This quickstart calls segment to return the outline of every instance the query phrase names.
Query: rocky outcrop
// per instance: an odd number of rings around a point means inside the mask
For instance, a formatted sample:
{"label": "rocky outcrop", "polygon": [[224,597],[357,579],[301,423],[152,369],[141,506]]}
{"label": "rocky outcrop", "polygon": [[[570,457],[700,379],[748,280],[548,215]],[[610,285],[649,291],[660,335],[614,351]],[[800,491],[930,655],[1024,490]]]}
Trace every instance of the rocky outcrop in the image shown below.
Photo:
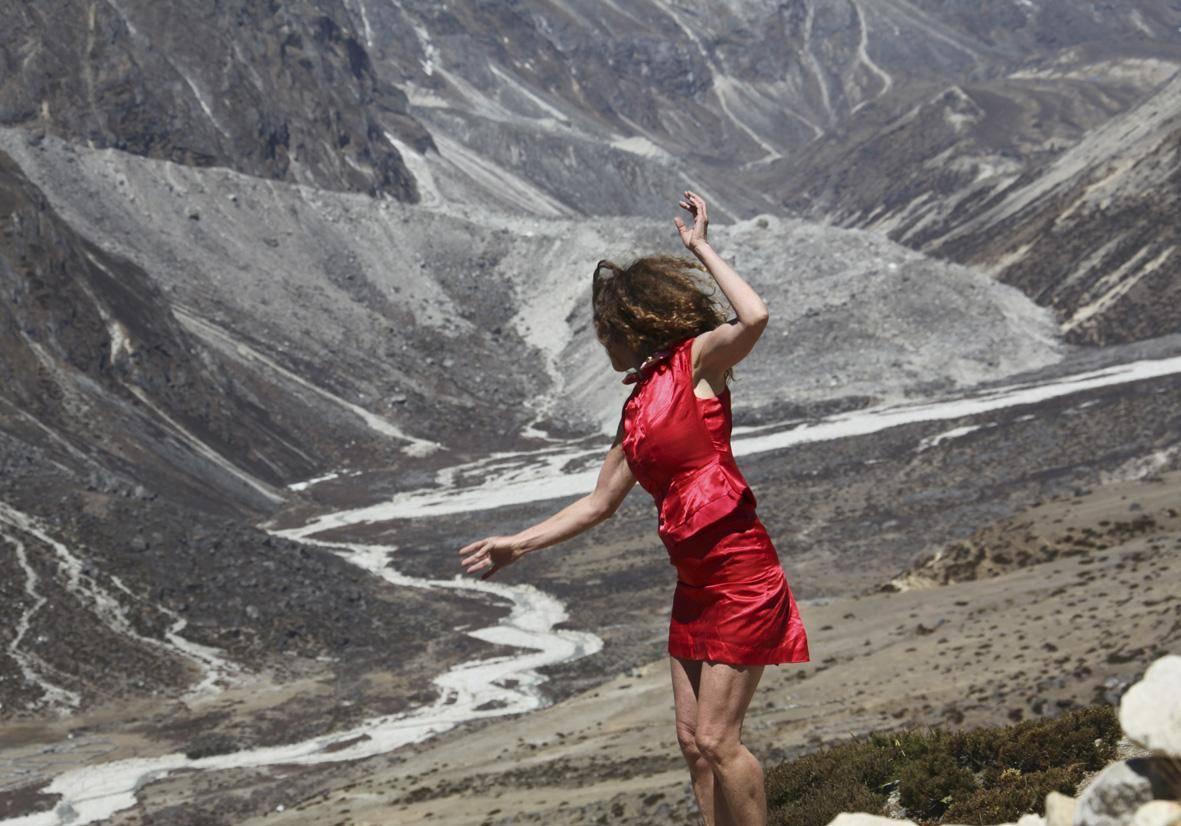
{"label": "rocky outcrop", "polygon": [[[1126,826],[1151,822],[1153,810],[1161,808],[1155,803],[1181,805],[1181,781],[1170,776],[1172,767],[1166,759],[1155,757],[1144,757],[1112,764],[1100,774],[1078,799],[1074,817],[1074,826]],[[1166,806],[1163,813],[1167,817],[1170,809]],[[1170,820],[1158,821],[1162,826]]]}
{"label": "rocky outcrop", "polygon": [[415,183],[387,132],[422,152],[433,145],[429,133],[408,113],[405,93],[378,76],[341,0],[303,0],[293,3],[230,2],[216,5],[128,0],[100,3],[71,0],[50,7],[22,2],[0,2],[6,25],[0,31],[0,52],[7,67],[0,81],[0,123],[48,131],[74,141],[197,166],[224,166],[252,174],[327,188],[383,193],[408,201],[417,200]]}
{"label": "rocky outcrop", "polygon": [[[1181,656],[1167,656],[1156,661],[1146,671],[1142,680],[1130,688],[1121,700],[1120,713],[1121,726],[1130,739],[1157,756],[1170,756],[1181,759]],[[1181,776],[1177,780],[1181,784]]]}

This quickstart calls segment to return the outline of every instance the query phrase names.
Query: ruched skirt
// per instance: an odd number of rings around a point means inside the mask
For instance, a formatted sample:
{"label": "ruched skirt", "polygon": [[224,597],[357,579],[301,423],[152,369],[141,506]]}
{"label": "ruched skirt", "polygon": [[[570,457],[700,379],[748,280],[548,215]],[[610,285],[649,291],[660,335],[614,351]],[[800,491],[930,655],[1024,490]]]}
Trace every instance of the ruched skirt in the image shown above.
{"label": "ruched skirt", "polygon": [[739,665],[762,665],[809,661],[807,637],[797,606],[775,548],[754,507],[745,504],[697,534],[678,543],[666,543],[671,563],[678,572],[670,620],[668,654],[684,659],[713,661]]}

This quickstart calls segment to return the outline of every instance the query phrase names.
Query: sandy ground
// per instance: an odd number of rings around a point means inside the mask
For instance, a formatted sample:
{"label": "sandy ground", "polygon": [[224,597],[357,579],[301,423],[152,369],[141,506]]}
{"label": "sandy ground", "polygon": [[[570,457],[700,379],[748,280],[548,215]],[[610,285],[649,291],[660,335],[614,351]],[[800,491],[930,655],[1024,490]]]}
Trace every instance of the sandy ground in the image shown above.
{"label": "sandy ground", "polygon": [[[767,668],[746,720],[743,740],[764,763],[873,730],[927,724],[974,726],[1056,714],[1073,705],[1114,699],[1158,655],[1181,648],[1181,472],[1113,484],[1076,496],[1047,501],[991,528],[1018,529],[1071,553],[1075,537],[1085,538],[1086,551],[985,578],[902,592],[882,592],[804,603],[800,608],[810,633],[813,663]],[[676,747],[668,661],[662,657],[537,713],[467,725],[399,753],[308,776],[293,772],[267,815],[242,822],[296,824],[696,823],[686,772]],[[1153,527],[1129,539],[1121,523],[1149,517]],[[122,824],[154,822],[133,815],[115,821]]]}

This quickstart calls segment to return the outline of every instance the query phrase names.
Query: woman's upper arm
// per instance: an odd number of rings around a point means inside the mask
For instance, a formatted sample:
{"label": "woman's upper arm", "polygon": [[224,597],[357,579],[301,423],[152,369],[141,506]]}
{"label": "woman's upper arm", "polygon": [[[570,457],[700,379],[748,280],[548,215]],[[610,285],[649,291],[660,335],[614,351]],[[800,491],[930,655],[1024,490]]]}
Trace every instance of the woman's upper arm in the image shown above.
{"label": "woman's upper arm", "polygon": [[697,335],[692,345],[693,363],[699,375],[720,375],[746,357],[753,348],[765,328],[765,322],[758,324],[747,324],[735,318],[713,329]]}
{"label": "woman's upper arm", "polygon": [[614,441],[607,453],[601,466],[594,491],[590,494],[608,515],[614,512],[636,482],[626,459],[622,446],[623,427],[621,422]]}

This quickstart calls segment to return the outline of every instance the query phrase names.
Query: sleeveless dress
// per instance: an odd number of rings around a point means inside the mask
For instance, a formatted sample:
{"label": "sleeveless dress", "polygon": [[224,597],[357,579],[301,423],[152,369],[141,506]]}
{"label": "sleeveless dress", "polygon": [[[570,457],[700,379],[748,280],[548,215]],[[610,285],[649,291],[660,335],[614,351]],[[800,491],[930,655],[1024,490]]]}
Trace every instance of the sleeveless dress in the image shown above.
{"label": "sleeveless dress", "polygon": [[735,462],[730,445],[732,422],[729,387],[717,397],[700,398],[692,391],[692,336],[667,345],[622,381],[636,384],[623,406],[621,417],[623,429],[622,450],[638,483],[653,496],[658,511],[658,532],[678,573],[669,626],[668,653],[674,657],[747,665],[810,661],[806,633],[774,545],[756,512],[756,498]]}

